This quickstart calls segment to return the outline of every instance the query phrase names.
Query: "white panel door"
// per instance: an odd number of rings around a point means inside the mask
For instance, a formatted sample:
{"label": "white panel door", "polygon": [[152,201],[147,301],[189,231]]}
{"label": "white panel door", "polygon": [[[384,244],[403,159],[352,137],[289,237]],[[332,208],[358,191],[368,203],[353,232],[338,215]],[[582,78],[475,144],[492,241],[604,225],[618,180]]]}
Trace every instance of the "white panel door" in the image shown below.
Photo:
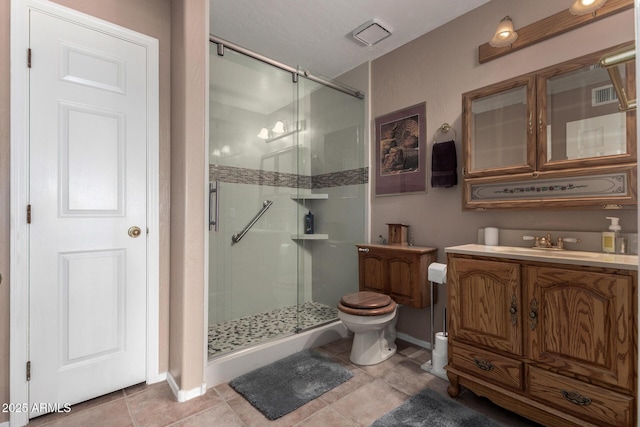
{"label": "white panel door", "polygon": [[[29,79],[30,101],[30,201],[31,209],[29,275],[30,321],[29,356],[31,363],[30,406],[41,404],[73,404],[144,381],[146,374],[146,275],[147,227],[146,220],[147,92],[145,47],[39,11],[31,10],[30,44],[33,58]],[[130,227],[139,227],[140,234],[130,233]],[[31,416],[50,410],[56,406],[33,412]]]}

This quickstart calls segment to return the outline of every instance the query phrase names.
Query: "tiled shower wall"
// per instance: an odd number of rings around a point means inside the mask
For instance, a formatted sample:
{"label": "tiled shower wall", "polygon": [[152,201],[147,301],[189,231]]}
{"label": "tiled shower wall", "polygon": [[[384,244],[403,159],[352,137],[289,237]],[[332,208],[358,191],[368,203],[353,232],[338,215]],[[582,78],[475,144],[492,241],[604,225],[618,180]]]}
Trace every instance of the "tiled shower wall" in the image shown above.
{"label": "tiled shower wall", "polygon": [[[363,207],[366,199],[368,176],[368,167],[310,176],[226,166],[210,165],[210,181],[218,183],[220,202],[220,232],[211,234],[210,256],[209,325],[251,315],[257,313],[313,301],[335,306],[342,295],[358,290],[357,253],[354,244],[362,240],[364,225]],[[328,240],[310,241],[296,241],[290,237],[299,231],[307,208],[314,212],[316,232],[330,235]],[[262,206],[257,202],[268,199],[274,202],[272,206],[245,236],[241,242],[232,245],[231,235],[240,231]],[[327,193],[329,198],[310,202],[304,207],[291,197],[299,192]],[[302,276],[303,286],[298,290],[298,273]],[[298,249],[302,261],[298,272]]]}

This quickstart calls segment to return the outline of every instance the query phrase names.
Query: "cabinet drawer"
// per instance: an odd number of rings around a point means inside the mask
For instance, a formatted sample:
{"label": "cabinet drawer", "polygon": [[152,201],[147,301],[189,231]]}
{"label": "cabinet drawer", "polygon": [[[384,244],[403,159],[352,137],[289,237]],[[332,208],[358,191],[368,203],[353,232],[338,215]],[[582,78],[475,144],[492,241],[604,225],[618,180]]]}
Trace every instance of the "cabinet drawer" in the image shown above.
{"label": "cabinet drawer", "polygon": [[523,387],[523,363],[509,358],[461,344],[455,343],[452,347],[452,362],[455,367],[464,370],[494,383],[521,390]]}
{"label": "cabinet drawer", "polygon": [[569,411],[578,417],[591,421],[598,421],[613,426],[630,426],[632,421],[633,397],[611,391],[604,388],[566,377],[532,366],[529,369],[529,393],[534,398],[561,409]]}

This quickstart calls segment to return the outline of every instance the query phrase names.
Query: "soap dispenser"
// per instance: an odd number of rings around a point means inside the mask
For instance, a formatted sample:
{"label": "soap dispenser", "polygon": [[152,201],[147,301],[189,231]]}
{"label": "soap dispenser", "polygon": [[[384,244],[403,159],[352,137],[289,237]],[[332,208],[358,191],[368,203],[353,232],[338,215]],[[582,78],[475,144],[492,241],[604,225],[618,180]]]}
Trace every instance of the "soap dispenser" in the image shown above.
{"label": "soap dispenser", "polygon": [[602,232],[602,251],[606,253],[615,253],[616,247],[616,240],[618,236],[619,231],[621,230],[621,226],[619,224],[619,218],[615,217],[607,217],[605,218],[611,220],[611,224],[609,227],[609,231]]}

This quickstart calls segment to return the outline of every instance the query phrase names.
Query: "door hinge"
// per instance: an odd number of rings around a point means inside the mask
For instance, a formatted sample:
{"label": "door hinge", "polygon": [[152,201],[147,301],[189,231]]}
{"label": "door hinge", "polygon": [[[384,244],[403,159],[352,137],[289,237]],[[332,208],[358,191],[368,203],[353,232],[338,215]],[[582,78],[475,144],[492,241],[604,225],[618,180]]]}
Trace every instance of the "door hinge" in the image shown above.
{"label": "door hinge", "polygon": [[27,224],[31,224],[31,206],[30,203],[27,207]]}
{"label": "door hinge", "polygon": [[28,68],[31,68],[32,60],[32,52],[31,48],[28,48],[27,59],[27,64]]}
{"label": "door hinge", "polygon": [[26,380],[29,381],[31,380],[31,362],[29,361],[27,361],[26,368]]}

